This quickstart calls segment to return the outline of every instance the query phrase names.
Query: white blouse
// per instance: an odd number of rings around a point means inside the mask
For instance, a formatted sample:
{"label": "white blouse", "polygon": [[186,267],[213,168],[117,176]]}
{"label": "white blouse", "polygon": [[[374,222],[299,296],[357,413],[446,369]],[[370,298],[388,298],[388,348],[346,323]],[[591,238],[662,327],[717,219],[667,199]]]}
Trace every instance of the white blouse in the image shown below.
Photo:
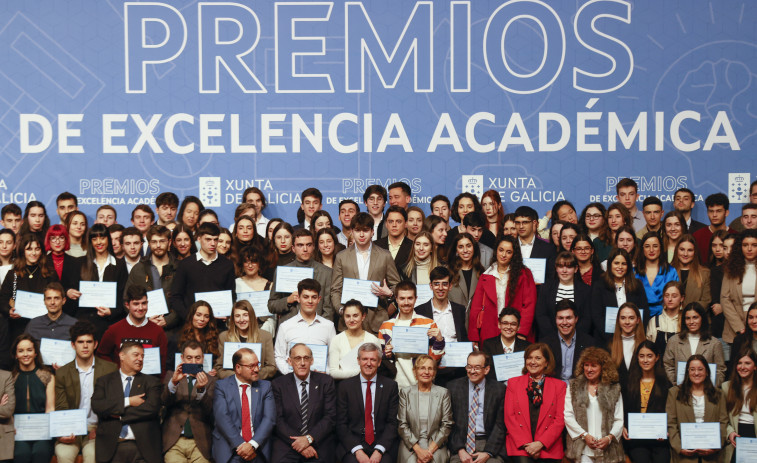
{"label": "white blouse", "polygon": [[[585,432],[598,439],[604,437],[601,433],[602,415],[597,398],[589,394],[589,406],[587,410],[587,425],[588,429],[583,429],[576,420],[571,397],[570,386],[566,391],[564,417],[565,425],[571,438],[575,439]],[[622,400],[618,400],[613,413],[613,420],[610,434],[614,436],[616,440],[620,441],[623,427],[624,414]],[[583,455],[594,456],[594,451],[587,446],[585,446]]]}

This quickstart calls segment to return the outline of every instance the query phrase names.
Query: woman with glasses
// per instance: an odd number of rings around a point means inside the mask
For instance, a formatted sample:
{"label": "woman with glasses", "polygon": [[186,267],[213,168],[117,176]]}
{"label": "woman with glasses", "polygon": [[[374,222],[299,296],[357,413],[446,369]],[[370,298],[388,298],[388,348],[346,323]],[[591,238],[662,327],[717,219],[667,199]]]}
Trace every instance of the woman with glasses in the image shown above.
{"label": "woman with glasses", "polygon": [[579,223],[583,229],[583,233],[588,235],[597,254],[601,250],[602,258],[599,260],[604,260],[612,247],[612,236],[606,218],[607,211],[604,205],[598,202],[594,202],[587,205],[583,210],[579,219]]}
{"label": "woman with glasses", "polygon": [[417,357],[413,366],[413,372],[417,381],[416,385],[400,389],[399,398],[398,424],[399,434],[402,445],[399,446],[398,461],[411,463],[424,462],[444,463],[449,461],[449,453],[446,447],[447,441],[453,425],[451,400],[448,389],[432,384],[437,372],[437,361],[428,355],[423,354]]}
{"label": "woman with glasses", "polygon": [[[722,462],[723,447],[726,442],[727,436],[726,432],[728,420],[726,401],[723,392],[715,387],[710,377],[710,370],[704,357],[700,355],[693,355],[686,361],[684,377],[682,384],[671,388],[668,394],[666,407],[669,441],[673,455],[672,461],[680,463],[699,463]],[[719,423],[720,449],[684,449],[682,445],[681,428],[681,423]]]}
{"label": "woman with glasses", "polygon": [[641,250],[637,253],[636,262],[635,275],[641,281],[646,293],[649,310],[649,318],[658,314],[662,311],[662,294],[664,286],[670,281],[679,281],[679,277],[676,269],[670,266],[666,258],[662,257],[662,242],[659,236],[656,232],[647,232],[642,238],[639,246]]}
{"label": "woman with glasses", "polygon": [[581,354],[575,368],[575,378],[570,381],[565,400],[565,423],[568,434],[565,456],[573,461],[615,463],[625,461],[625,455],[620,441],[623,428],[623,403],[617,370],[606,350],[596,347],[588,347]]}
{"label": "woman with glasses", "polygon": [[507,454],[513,463],[560,462],[564,456],[562,435],[565,427],[564,418],[566,383],[553,377],[555,365],[554,357],[549,347],[544,342],[529,345],[524,352],[525,363],[522,376],[513,377],[508,382],[508,389],[505,398],[504,410],[506,434],[506,446]]}
{"label": "woman with glasses", "polygon": [[558,301],[568,299],[574,302],[578,310],[578,319],[577,330],[582,332],[589,333],[591,328],[591,287],[585,284],[582,279],[577,277],[578,263],[575,255],[564,251],[559,253],[555,259],[555,267],[556,279],[549,279],[539,288],[535,313],[535,317],[539,335],[539,339],[544,339],[549,336],[557,334],[554,309]]}
{"label": "woman with glasses", "polygon": [[572,241],[570,250],[576,257],[578,265],[578,274],[583,282],[590,286],[601,276],[602,270],[597,259],[592,241],[588,235],[584,234],[580,234]]}

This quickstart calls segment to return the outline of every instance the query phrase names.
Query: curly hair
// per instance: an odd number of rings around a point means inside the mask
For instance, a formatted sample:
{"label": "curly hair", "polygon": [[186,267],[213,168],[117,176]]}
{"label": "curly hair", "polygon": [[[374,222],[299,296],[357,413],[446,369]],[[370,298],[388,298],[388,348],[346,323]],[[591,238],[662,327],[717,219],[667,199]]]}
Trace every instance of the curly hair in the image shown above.
{"label": "curly hair", "polygon": [[601,382],[607,384],[617,383],[619,380],[619,375],[615,364],[606,350],[596,347],[587,347],[582,353],[575,367],[574,373],[576,377],[584,375],[584,365],[587,363],[593,363],[601,366]]}
{"label": "curly hair", "polygon": [[494,249],[496,263],[496,253],[501,243],[506,242],[511,244],[513,251],[513,255],[509,265],[509,275],[507,285],[507,289],[509,300],[513,300],[517,288],[517,284],[521,274],[525,268],[519,244],[518,243],[517,238],[510,236],[501,236],[496,241]]}
{"label": "curly hair", "polygon": [[734,279],[738,279],[739,284],[742,283],[744,272],[745,274],[746,262],[742,248],[743,239],[752,238],[757,239],[757,230],[746,230],[737,236],[736,237],[730,255],[724,264],[723,268],[725,276]]}
{"label": "curly hair", "polygon": [[[219,334],[212,308],[206,301],[198,300],[189,308],[189,314],[186,319],[183,327],[178,345],[180,346],[191,340],[197,340],[203,347],[203,351],[218,356]],[[201,307],[207,307],[209,312],[210,319],[205,328],[201,330],[196,329],[193,324],[193,319],[197,311]]]}
{"label": "curly hair", "polygon": [[[467,238],[473,246],[473,255],[471,263],[473,269],[480,275],[485,269],[480,260],[480,249],[472,235],[466,232],[463,232],[456,235],[449,244],[448,249],[447,265],[452,275],[450,285],[455,286],[458,282],[460,278],[460,270],[462,269],[463,263],[459,257],[457,251],[457,245],[462,240]],[[491,263],[485,263],[487,266]]]}

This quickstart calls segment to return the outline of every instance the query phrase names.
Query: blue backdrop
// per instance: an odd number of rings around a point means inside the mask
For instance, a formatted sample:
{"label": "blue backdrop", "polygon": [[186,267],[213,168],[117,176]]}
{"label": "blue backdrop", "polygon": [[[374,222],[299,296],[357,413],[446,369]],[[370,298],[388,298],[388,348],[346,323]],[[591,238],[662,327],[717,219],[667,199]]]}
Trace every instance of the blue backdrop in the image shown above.
{"label": "blue backdrop", "polygon": [[[64,189],[79,195],[82,210],[91,215],[100,204],[114,204],[123,224],[136,203],[153,203],[159,191],[198,195],[228,223],[245,187],[259,186],[269,198],[268,216],[294,220],[301,190],[312,185],[322,190],[331,215],[342,198],[360,198],[366,185],[404,180],[412,186],[415,202],[425,208],[432,195],[498,189],[509,212],[525,202],[543,213],[552,202],[565,197],[580,206],[592,200],[612,202],[617,179],[628,176],[638,180],[641,195],[659,195],[669,209],[673,191],[687,185],[701,198],[716,191],[727,192],[734,203],[745,202],[755,169],[757,74],[757,2],[732,0],[635,2],[618,0],[570,1],[409,1],[405,0],[310,2],[150,2],[30,0],[0,3],[0,198],[3,204],[38,199],[53,207],[55,196]],[[704,207],[698,206],[694,217],[705,219]]]}

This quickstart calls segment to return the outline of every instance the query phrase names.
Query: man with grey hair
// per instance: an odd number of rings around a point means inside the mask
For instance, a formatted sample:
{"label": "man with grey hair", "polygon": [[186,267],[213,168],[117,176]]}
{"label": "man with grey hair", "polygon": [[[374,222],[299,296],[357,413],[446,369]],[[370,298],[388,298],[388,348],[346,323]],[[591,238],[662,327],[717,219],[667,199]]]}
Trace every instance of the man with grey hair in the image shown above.
{"label": "man with grey hair", "polygon": [[358,363],[360,367],[360,374],[352,378],[346,379],[340,383],[337,401],[337,431],[340,437],[340,441],[337,451],[337,456],[343,463],[376,463],[381,462],[392,463],[397,459],[398,441],[398,423],[397,416],[399,399],[397,382],[378,375],[377,371],[381,361],[381,351],[374,343],[363,343],[358,350]]}
{"label": "man with grey hair", "polygon": [[334,433],[336,421],[336,392],[334,380],[328,375],[311,370],[313,363],[313,352],[305,343],[296,343],[290,348],[287,361],[292,368],[292,372],[277,378],[272,382],[272,386],[276,408],[276,426],[273,441],[273,462],[290,462],[319,461],[330,462],[335,461],[336,438]]}

